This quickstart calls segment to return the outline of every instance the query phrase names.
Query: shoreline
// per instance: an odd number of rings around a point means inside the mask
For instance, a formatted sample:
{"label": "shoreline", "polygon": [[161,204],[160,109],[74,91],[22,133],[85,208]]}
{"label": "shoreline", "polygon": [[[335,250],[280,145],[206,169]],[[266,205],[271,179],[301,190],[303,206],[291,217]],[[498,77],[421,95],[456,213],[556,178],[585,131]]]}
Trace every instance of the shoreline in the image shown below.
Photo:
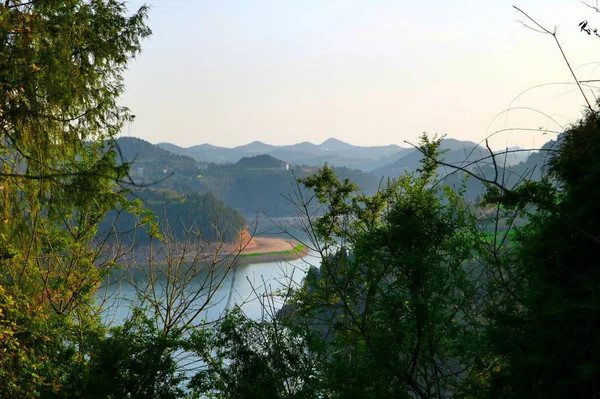
{"label": "shoreline", "polygon": [[[170,255],[175,259],[169,262],[165,257],[165,252],[159,247],[155,247],[152,263],[157,266],[165,266],[170,263],[175,262],[190,263],[194,262],[221,263],[225,265],[235,261],[237,265],[244,265],[256,263],[284,262],[299,259],[308,255],[310,251],[307,247],[294,240],[277,237],[253,237],[246,233],[243,240],[235,244],[225,244],[218,251],[218,256],[213,252],[216,248],[207,243],[206,253],[200,248],[201,253],[189,248],[184,256]],[[148,264],[148,257],[147,248],[136,248],[129,263],[138,266]]]}
{"label": "shoreline", "polygon": [[270,237],[252,237],[251,241],[238,256],[237,260],[237,264],[267,263],[272,262],[296,260],[309,254],[309,249],[296,241],[289,239]]}

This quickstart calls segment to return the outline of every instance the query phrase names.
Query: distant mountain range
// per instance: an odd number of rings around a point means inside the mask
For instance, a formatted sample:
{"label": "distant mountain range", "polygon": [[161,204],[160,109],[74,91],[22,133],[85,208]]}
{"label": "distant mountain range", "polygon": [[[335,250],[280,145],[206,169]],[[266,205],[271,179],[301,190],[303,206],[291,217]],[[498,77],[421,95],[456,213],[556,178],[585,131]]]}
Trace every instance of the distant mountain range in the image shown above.
{"label": "distant mountain range", "polygon": [[[130,174],[134,181],[143,187],[133,189],[137,196],[159,203],[162,197],[177,193],[186,195],[210,193],[243,214],[250,217],[261,211],[272,217],[287,217],[296,215],[296,207],[286,198],[297,189],[295,182],[297,178],[313,173],[327,161],[341,178],[348,178],[357,184],[368,195],[375,193],[386,177],[397,177],[407,171],[413,171],[421,166],[422,154],[415,148],[402,148],[394,145],[378,147],[358,147],[332,138],[319,145],[305,142],[287,146],[274,146],[255,141],[249,144],[231,149],[207,144],[186,148],[166,143],[154,145],[143,140],[129,137],[118,138],[123,161],[133,162]],[[441,144],[444,162],[466,168],[478,175],[493,180],[495,172],[487,149],[472,142],[446,138]],[[546,152],[517,151],[507,154],[497,153],[495,158],[502,180],[508,185],[517,184],[521,176],[537,179],[540,175],[540,168],[545,162]],[[463,185],[464,174],[455,172],[453,168],[441,168],[440,175],[446,184],[457,189]],[[467,183],[465,197],[471,201],[484,192],[483,184],[472,177]]]}
{"label": "distant mountain range", "polygon": [[[137,138],[129,137],[122,137],[117,140],[123,161],[131,162],[130,175],[135,184],[131,189],[136,196],[152,203],[161,203],[161,198],[172,195],[210,194],[251,218],[258,212],[264,212],[271,217],[295,216],[297,211],[295,204],[286,198],[298,190],[295,180],[317,172],[318,166],[309,166],[287,165],[279,159],[267,154],[255,155],[251,153],[234,163],[201,163],[186,155],[175,154],[166,149]],[[380,179],[371,174],[345,167],[334,167],[334,171],[342,179],[348,178],[359,186],[365,194],[371,195],[376,192],[380,184]],[[309,192],[302,188],[306,199]],[[313,206],[319,205],[313,200]]]}
{"label": "distant mountain range", "polygon": [[212,163],[234,163],[245,157],[264,154],[269,155],[288,163],[297,165],[318,166],[322,165],[326,162],[334,166],[343,166],[368,171],[392,162],[409,149],[395,145],[366,147],[349,144],[334,138],[330,138],[319,145],[308,142],[303,142],[291,145],[276,146],[255,141],[248,144],[232,148],[220,147],[207,144],[203,144],[185,148],[169,143],[161,143],[157,146],[177,154],[189,156],[198,161]]}
{"label": "distant mountain range", "polygon": [[[257,141],[244,145],[232,148],[220,147],[207,144],[203,144],[185,148],[169,143],[161,143],[156,145],[175,154],[189,156],[200,162],[223,164],[237,162],[242,158],[255,155],[269,155],[290,164],[312,166],[322,166],[326,161],[329,165],[347,167],[385,176],[395,176],[404,171],[416,169],[422,156],[420,152],[413,148],[406,148],[395,145],[379,146],[356,146],[334,138],[330,138],[320,144],[314,144],[307,141],[291,145],[276,146]],[[445,155],[446,162],[453,163],[467,161],[472,161],[489,156],[487,149],[472,142],[453,139],[444,139],[442,143],[442,149],[449,150]],[[514,165],[526,160],[529,152],[514,152],[506,155],[506,166]],[[501,165],[505,163],[504,156],[500,156],[496,159]]]}
{"label": "distant mountain range", "polygon": [[[447,164],[465,168],[470,170],[474,169],[478,169],[486,165],[492,166],[494,161],[492,159],[489,150],[473,142],[453,139],[443,139],[441,145],[441,150],[444,152],[440,159]],[[418,149],[410,149],[405,152],[393,162],[373,170],[371,172],[377,176],[395,177],[407,171],[413,171],[419,167],[423,155]],[[507,167],[516,165],[527,160],[531,153],[528,151],[521,151],[517,148],[512,148],[501,151],[495,151],[494,156],[496,164],[501,167]]]}

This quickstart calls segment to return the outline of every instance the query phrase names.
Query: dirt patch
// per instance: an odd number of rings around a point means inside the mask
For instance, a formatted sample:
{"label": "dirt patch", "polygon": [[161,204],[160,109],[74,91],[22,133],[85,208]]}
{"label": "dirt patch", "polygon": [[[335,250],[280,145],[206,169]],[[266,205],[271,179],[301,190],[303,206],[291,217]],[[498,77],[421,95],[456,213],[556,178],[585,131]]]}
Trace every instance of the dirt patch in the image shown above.
{"label": "dirt patch", "polygon": [[300,258],[308,254],[308,249],[301,244],[294,240],[275,237],[253,237],[246,229],[240,236],[238,243],[230,245],[226,251],[233,255],[238,254],[238,263],[262,263],[291,260]]}
{"label": "dirt patch", "polygon": [[[214,251],[218,251],[218,257],[225,259],[236,259],[236,262],[243,264],[254,263],[263,263],[292,260],[300,258],[307,255],[310,251],[306,247],[294,240],[276,237],[254,237],[246,230],[241,234],[238,242],[222,245],[208,243],[202,248],[195,250],[191,247],[187,248],[186,253],[181,258],[187,262],[198,261],[205,261],[212,262],[215,255]],[[137,248],[135,252],[137,261],[142,264],[148,261],[148,248]],[[166,251],[162,251],[158,248],[154,248],[153,261],[159,263],[166,263]],[[172,248],[169,250],[179,256],[177,251]],[[181,243],[182,252],[186,244]]]}
{"label": "dirt patch", "polygon": [[247,246],[242,253],[247,254],[263,253],[272,252],[281,252],[293,250],[298,246],[298,243],[294,241],[281,238],[265,237],[253,237],[252,240],[252,246]]}
{"label": "dirt patch", "polygon": [[235,244],[231,244],[227,246],[227,252],[232,253],[236,253],[241,250],[243,254],[248,255],[260,253],[267,253],[291,251],[298,249],[299,243],[294,240],[275,237],[253,237],[246,228],[240,235],[239,241]]}
{"label": "dirt patch", "polygon": [[238,251],[242,249],[247,250],[251,250],[257,247],[257,243],[256,243],[255,239],[249,232],[247,228],[240,234],[240,238],[237,244],[232,248],[231,247],[231,252]]}

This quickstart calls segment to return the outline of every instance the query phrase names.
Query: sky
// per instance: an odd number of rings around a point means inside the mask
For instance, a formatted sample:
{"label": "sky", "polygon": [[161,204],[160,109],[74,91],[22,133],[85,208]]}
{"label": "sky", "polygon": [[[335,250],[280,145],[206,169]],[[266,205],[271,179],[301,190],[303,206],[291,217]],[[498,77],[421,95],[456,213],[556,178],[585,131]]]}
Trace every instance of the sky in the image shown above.
{"label": "sky", "polygon": [[[579,80],[600,79],[600,38],[580,32],[578,25],[583,19],[600,30],[600,15],[577,0],[404,1],[362,0],[129,0],[130,11],[145,3],[151,6],[148,23],[153,32],[125,75],[126,91],[120,101],[136,115],[135,121],[124,128],[123,135],[139,137],[153,143],[168,142],[186,147],[206,143],[230,148],[257,140],[278,146],[305,141],[318,143],[332,137],[360,146],[416,143],[423,132],[477,142],[488,140],[493,148],[511,147],[536,148],[578,120],[584,111],[586,104],[553,37],[530,30],[518,21],[534,24],[511,6],[516,5],[549,30],[557,29],[559,42]],[[588,99],[594,104],[594,87],[584,86]]]}

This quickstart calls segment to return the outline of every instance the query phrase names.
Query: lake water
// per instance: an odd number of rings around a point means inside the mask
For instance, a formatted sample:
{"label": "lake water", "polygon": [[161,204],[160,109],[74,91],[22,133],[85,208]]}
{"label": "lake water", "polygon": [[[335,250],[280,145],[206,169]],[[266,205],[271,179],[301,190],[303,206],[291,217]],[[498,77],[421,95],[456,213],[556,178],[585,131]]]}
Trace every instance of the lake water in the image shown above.
{"label": "lake water", "polygon": [[187,306],[186,314],[184,318],[194,316],[195,324],[203,319],[207,322],[215,320],[235,305],[239,305],[247,316],[254,319],[267,318],[282,306],[289,287],[294,288],[300,284],[310,265],[319,266],[320,260],[317,253],[312,251],[303,258],[290,261],[285,261],[237,265],[227,273],[217,271],[212,274],[206,271],[199,272],[185,284],[164,277],[154,279],[153,284],[149,284],[149,277],[142,273],[115,281],[99,290],[98,297],[105,300],[103,319],[113,325],[121,323],[129,315],[131,307],[140,304],[139,296],[146,296],[161,306],[173,308]]}
{"label": "lake water", "polygon": [[[308,255],[300,259],[289,261],[244,264],[236,266],[227,273],[217,270],[212,274],[208,271],[199,271],[185,283],[177,283],[166,278],[155,278],[152,285],[146,273],[142,272],[113,281],[98,292],[98,297],[106,300],[102,316],[105,321],[112,324],[119,324],[127,318],[132,307],[140,304],[139,296],[157,294],[154,302],[166,308],[169,296],[173,298],[173,293],[179,290],[178,299],[171,301],[170,307],[179,306],[183,303],[188,302],[187,316],[193,316],[196,323],[202,324],[201,319],[209,322],[217,319],[229,309],[236,305],[240,306],[247,316],[254,319],[267,318],[283,305],[288,287],[295,288],[300,284],[310,266],[320,266],[320,257],[316,251],[310,251]],[[251,221],[253,234],[258,236],[292,238],[305,243],[310,242],[309,238],[299,226],[301,219],[295,218],[283,218],[275,219],[246,217]],[[210,281],[216,281],[220,283],[217,289]]]}

